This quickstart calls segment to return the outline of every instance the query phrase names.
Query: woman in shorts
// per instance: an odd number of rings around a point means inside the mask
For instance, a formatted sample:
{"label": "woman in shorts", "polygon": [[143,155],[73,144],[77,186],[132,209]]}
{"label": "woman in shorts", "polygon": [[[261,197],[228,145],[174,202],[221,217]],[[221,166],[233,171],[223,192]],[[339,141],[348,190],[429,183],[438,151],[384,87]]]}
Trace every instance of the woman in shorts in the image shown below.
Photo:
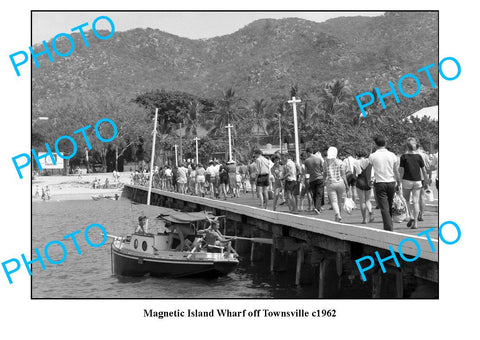
{"label": "woman in shorts", "polygon": [[199,196],[204,197],[205,195],[205,180],[206,182],[205,175],[205,170],[202,164],[198,164],[196,168],[196,175],[195,184],[196,182],[195,194]]}
{"label": "woman in shorts", "polygon": [[359,198],[361,214],[363,219],[362,224],[367,224],[367,211],[368,213],[368,223],[374,222],[374,215],[371,202],[373,195],[372,166],[369,162],[368,158],[366,158],[367,154],[365,151],[359,150],[357,154],[358,159],[353,166],[354,170],[353,172],[356,179],[355,185],[357,189],[357,193]]}
{"label": "woman in shorts", "polygon": [[276,155],[272,156],[272,158],[274,164],[271,169],[271,173],[274,179],[273,182],[273,189],[274,193],[273,202],[273,211],[276,211],[277,202],[280,195],[283,189],[282,179],[284,175],[284,171],[283,167],[280,162],[280,157]]}
{"label": "woman in shorts", "polygon": [[327,153],[327,157],[324,168],[324,175],[328,196],[335,213],[335,222],[342,222],[341,211],[344,201],[344,196],[348,188],[348,183],[346,177],[344,163],[337,158],[338,150],[334,147],[329,147]]}
{"label": "woman in shorts", "polygon": [[427,175],[424,162],[422,156],[416,153],[417,143],[415,138],[408,138],[406,144],[407,152],[400,157],[399,173],[402,180],[402,191],[406,202],[410,202],[410,194],[412,197],[412,204],[407,203],[409,219],[407,226],[417,230],[417,218],[419,214],[420,208],[419,204],[420,192],[422,188],[427,186],[426,181],[422,179],[422,173],[425,180],[427,177]]}
{"label": "woman in shorts", "polygon": [[222,162],[220,166],[219,173],[219,189],[220,191],[218,196],[220,196],[220,193],[223,193],[224,199],[225,201],[226,199],[227,191],[227,187],[229,182],[229,178],[226,163]]}

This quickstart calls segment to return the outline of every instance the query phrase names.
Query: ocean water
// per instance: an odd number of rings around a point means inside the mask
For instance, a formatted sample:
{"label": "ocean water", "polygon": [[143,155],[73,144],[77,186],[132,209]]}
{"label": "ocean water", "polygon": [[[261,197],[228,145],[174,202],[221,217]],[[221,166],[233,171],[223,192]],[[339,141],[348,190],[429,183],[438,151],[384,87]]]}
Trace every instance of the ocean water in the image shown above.
{"label": "ocean water", "polygon": [[[241,253],[240,263],[236,270],[227,276],[214,279],[190,278],[159,278],[147,276],[139,278],[127,277],[119,277],[112,275],[110,246],[111,238],[102,246],[95,248],[87,244],[85,237],[85,228],[94,223],[101,224],[109,234],[119,236],[129,234],[134,230],[138,216],[145,215],[150,217],[150,230],[155,231],[155,222],[153,218],[159,214],[162,208],[143,205],[135,205],[125,198],[118,201],[104,200],[37,201],[32,203],[32,248],[38,248],[43,257],[45,244],[58,239],[66,246],[67,256],[63,263],[55,265],[45,261],[46,269],[42,270],[41,266],[38,262],[33,264],[32,289],[32,298],[116,298],[173,298],[190,299],[194,298],[263,299],[312,299],[318,297],[318,275],[313,268],[309,275],[304,276],[311,278],[310,282],[300,286],[295,286],[295,253],[288,257],[286,272],[269,272],[270,252],[266,247],[261,262],[250,263],[249,247],[242,247],[246,253]],[[325,297],[337,299],[350,298],[371,298],[371,279],[364,283],[358,276],[352,278],[347,274],[337,277],[334,261],[327,266],[326,281],[324,288]],[[413,284],[405,284],[404,297],[421,298],[438,298],[438,285],[426,282],[417,282]],[[395,298],[395,275],[382,274],[382,298]],[[58,261],[62,258],[63,252],[58,244],[54,244],[47,250],[51,259]],[[91,228],[87,237],[95,244],[100,244],[103,236],[99,229]],[[67,239],[62,239],[74,232],[81,254],[78,253],[71,236]]]}
{"label": "ocean water", "polygon": [[[147,276],[139,278],[112,276],[110,250],[111,238],[102,247],[94,248],[87,244],[84,233],[89,224],[98,223],[105,227],[109,234],[122,235],[132,232],[136,224],[136,218],[143,213],[142,206],[132,205],[128,199],[121,200],[37,202],[32,203],[32,247],[39,249],[42,255],[47,242],[60,239],[67,249],[67,257],[63,263],[56,265],[45,262],[47,269],[43,270],[38,262],[33,264],[32,289],[32,298],[315,298],[318,290],[312,285],[296,287],[291,273],[269,273],[269,257],[260,262],[250,263],[249,254],[243,254],[239,267],[228,276],[210,280],[198,278],[190,279],[157,278]],[[61,248],[55,244],[48,249],[49,257],[58,262],[62,256]],[[92,243],[101,243],[102,237],[100,230],[93,227],[87,234]],[[81,252],[79,256],[71,238],[63,240],[65,236],[77,231],[81,231],[75,237]]]}

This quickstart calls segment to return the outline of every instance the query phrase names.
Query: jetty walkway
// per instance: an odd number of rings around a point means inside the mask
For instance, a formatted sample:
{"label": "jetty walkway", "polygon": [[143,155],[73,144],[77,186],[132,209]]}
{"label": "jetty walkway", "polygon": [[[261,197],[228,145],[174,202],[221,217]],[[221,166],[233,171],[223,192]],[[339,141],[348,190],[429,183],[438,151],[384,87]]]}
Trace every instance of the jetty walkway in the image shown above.
{"label": "jetty walkway", "polygon": [[[319,296],[323,298],[321,281],[325,279],[325,267],[328,262],[335,262],[338,275],[360,276],[354,261],[364,256],[371,256],[375,259],[375,251],[385,258],[391,255],[389,246],[393,247],[401,266],[397,268],[393,260],[384,262],[388,273],[396,276],[396,297],[403,297],[403,283],[413,277],[438,284],[438,206],[430,204],[424,213],[424,221],[419,222],[418,229],[413,230],[406,226],[406,222],[395,223],[393,232],[383,230],[383,226],[380,211],[375,209],[375,223],[362,224],[361,212],[357,208],[350,214],[342,213],[342,223],[334,222],[334,212],[328,209],[318,215],[312,212],[304,211],[297,214],[289,213],[286,205],[277,207],[277,211],[266,210],[259,207],[259,200],[248,193],[236,198],[216,199],[183,194],[156,189],[152,189],[151,204],[189,211],[209,210],[219,215],[226,215],[229,227],[228,234],[247,237],[265,237],[273,239],[269,251],[271,259],[271,271],[285,270],[285,263],[292,252],[296,252],[297,260],[295,284],[301,284],[304,265],[316,266],[319,277]],[[421,248],[420,258],[413,262],[403,261],[398,253],[398,244],[406,238],[416,239]],[[148,187],[134,185],[125,185],[122,196],[146,204]],[[382,273],[376,260],[375,268],[365,273],[372,286],[372,297],[380,297]],[[263,252],[258,256],[265,256],[265,244],[244,244],[237,240],[236,248],[252,247],[250,259],[254,260],[258,252]],[[418,250],[413,242],[405,242],[402,246],[402,252],[405,256],[416,257]],[[436,251],[432,250],[426,237],[416,235],[430,228],[435,228],[429,234]],[[272,201],[268,201],[271,209]],[[329,209],[328,203],[324,208]]]}

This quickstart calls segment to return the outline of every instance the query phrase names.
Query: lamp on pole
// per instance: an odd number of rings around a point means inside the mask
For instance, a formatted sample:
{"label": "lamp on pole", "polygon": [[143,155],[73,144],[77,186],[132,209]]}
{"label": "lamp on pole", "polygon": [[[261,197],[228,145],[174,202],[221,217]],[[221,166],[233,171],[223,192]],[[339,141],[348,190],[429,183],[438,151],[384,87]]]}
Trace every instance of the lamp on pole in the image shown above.
{"label": "lamp on pole", "polygon": [[201,140],[197,137],[195,137],[194,140],[195,140],[196,152],[196,162],[197,166],[199,164],[198,149],[198,141]]}
{"label": "lamp on pole", "polygon": [[229,161],[231,161],[233,160],[232,155],[232,149],[231,132],[231,128],[233,128],[234,127],[230,124],[228,124],[225,128],[229,129],[228,130],[229,149]]}
{"label": "lamp on pole", "polygon": [[294,121],[294,125],[295,145],[295,154],[296,162],[299,166],[300,164],[299,143],[298,128],[297,114],[296,107],[296,103],[298,103],[302,101],[300,99],[296,99],[295,96],[292,96],[292,99],[287,102],[291,104],[292,104],[293,108]]}

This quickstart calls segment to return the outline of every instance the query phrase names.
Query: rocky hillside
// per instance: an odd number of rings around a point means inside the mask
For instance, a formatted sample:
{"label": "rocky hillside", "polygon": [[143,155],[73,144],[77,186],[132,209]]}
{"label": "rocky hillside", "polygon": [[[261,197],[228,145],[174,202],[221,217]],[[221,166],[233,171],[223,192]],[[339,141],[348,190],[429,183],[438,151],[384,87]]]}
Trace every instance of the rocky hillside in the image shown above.
{"label": "rocky hillside", "polygon": [[[86,34],[91,46],[86,49],[79,35],[74,35],[76,44],[74,53],[66,58],[58,58],[51,64],[45,56],[40,57],[41,68],[33,68],[32,90],[34,104],[39,100],[54,100],[60,96],[80,90],[97,91],[107,88],[113,92],[132,98],[149,90],[160,89],[183,91],[202,96],[215,97],[225,88],[233,87],[239,95],[245,98],[266,98],[286,94],[293,83],[298,83],[300,88],[310,88],[333,79],[348,79],[354,91],[362,92],[398,79],[402,74],[411,73],[424,66],[438,61],[438,12],[401,12],[386,14],[380,17],[342,17],[319,23],[296,18],[258,20],[231,34],[204,40],[191,40],[153,29],[137,29],[115,33],[113,37],[105,41],[97,40],[90,31]],[[69,48],[58,43],[60,51],[65,51]]]}

